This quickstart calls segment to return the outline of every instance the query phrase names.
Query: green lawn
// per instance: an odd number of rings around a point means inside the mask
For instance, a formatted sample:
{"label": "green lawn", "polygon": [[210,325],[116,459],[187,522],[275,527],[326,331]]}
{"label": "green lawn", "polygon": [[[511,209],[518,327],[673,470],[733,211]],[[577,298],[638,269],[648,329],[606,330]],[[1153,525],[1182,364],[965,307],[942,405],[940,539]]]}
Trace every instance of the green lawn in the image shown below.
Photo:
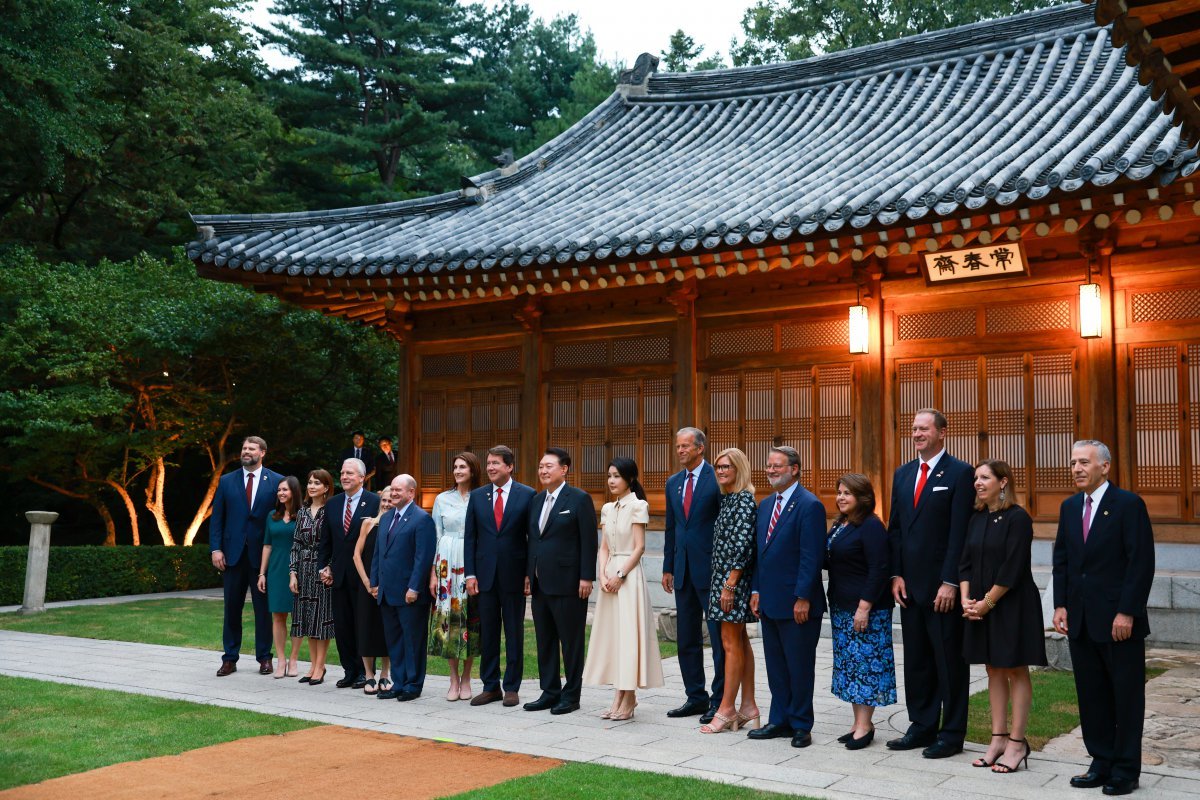
{"label": "green lawn", "polygon": [[813,800],[804,795],[787,795],[684,777],[679,777],[583,763],[569,763],[538,775],[515,779],[490,787],[451,796],[442,800],[567,800],[571,798],[601,798],[605,800],[641,800],[648,797],[683,797],[689,800],[767,800],[790,797]]}
{"label": "green lawn", "polygon": [[[221,646],[222,606],[220,601],[189,599],[161,599],[109,605],[79,606],[53,609],[34,616],[10,614],[0,615],[0,629],[91,638],[199,648],[219,651]],[[527,622],[524,643],[525,657],[524,670],[526,678],[537,678],[536,644],[532,623]],[[248,603],[243,618],[243,653],[253,658],[253,621]],[[448,675],[448,663],[440,658],[429,658],[428,673],[436,675]],[[659,642],[663,658],[676,656],[678,648],[674,642]],[[329,664],[339,664],[336,645],[330,645]],[[301,649],[301,660],[309,660],[306,642]],[[477,665],[472,674],[478,677]]]}
{"label": "green lawn", "polygon": [[4,731],[4,745],[0,749],[0,790],[126,761],[173,754],[228,741],[255,736],[279,734],[315,726],[307,721],[192,703],[20,678],[0,676],[0,730]]}
{"label": "green lawn", "polygon": [[[1048,741],[1079,726],[1078,704],[1073,673],[1064,671],[1034,670],[1031,674],[1033,689],[1032,708],[1026,737],[1034,751],[1040,751]],[[987,691],[974,694],[970,699],[967,740],[987,745],[992,733]],[[1146,668],[1146,681],[1163,673],[1164,669]]]}

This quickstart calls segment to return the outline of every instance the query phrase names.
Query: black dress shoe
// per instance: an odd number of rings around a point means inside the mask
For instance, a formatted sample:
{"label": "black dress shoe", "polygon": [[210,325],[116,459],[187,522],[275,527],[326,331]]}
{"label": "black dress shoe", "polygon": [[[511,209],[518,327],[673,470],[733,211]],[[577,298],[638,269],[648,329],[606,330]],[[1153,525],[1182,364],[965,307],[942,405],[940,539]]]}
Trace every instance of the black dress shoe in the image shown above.
{"label": "black dress shoe", "polygon": [[887,749],[902,751],[928,747],[936,742],[936,734],[918,734],[911,731],[899,738],[887,741],[886,744]]}
{"label": "black dress shoe", "polygon": [[558,703],[560,699],[546,695],[542,695],[537,700],[525,703],[523,707],[525,711],[540,711],[553,709]]}
{"label": "black dress shoe", "polygon": [[298,679],[298,683],[306,684],[311,681],[311,676],[307,675]]}
{"label": "black dress shoe", "polygon": [[366,685],[366,680],[365,676],[360,676],[354,680],[352,684],[352,688],[357,689],[363,689]]}
{"label": "black dress shoe", "polygon": [[717,709],[716,707],[711,707],[700,716],[699,721],[703,726],[710,723],[714,720]]}
{"label": "black dress shoe", "polygon": [[352,688],[356,678],[348,676],[338,680],[335,685],[338,689],[345,688]]}
{"label": "black dress shoe", "polygon": [[1075,776],[1070,779],[1070,785],[1075,788],[1094,788],[1103,786],[1109,782],[1109,776],[1098,772],[1094,770],[1090,770],[1083,774]]}
{"label": "black dress shoe", "polygon": [[408,702],[417,699],[421,696],[421,692],[399,692],[396,699],[401,702]]}
{"label": "black dress shoe", "polygon": [[580,704],[577,702],[561,701],[552,707],[550,711],[552,715],[560,715],[567,714],[580,709]]}
{"label": "black dress shoe", "polygon": [[852,730],[838,737],[837,740],[840,743],[844,744],[850,741],[854,738],[854,731]]}
{"label": "black dress shoe", "polygon": [[376,695],[376,699],[381,700],[391,700],[396,699],[400,696],[401,692],[395,689],[388,689],[390,690],[379,691]]}
{"label": "black dress shoe", "polygon": [[960,753],[964,750],[961,743],[955,744],[942,740],[938,740],[922,751],[923,758],[932,759],[937,759],[946,758]]}
{"label": "black dress shoe", "polygon": [[1112,777],[1103,787],[1102,791],[1104,795],[1108,795],[1112,796],[1129,794],[1139,787],[1139,781],[1135,778],[1120,778]]}
{"label": "black dress shoe", "polygon": [[794,733],[791,742],[791,746],[797,748],[806,748],[812,744],[812,740],[810,732],[804,731]]}
{"label": "black dress shoe", "polygon": [[709,707],[709,703],[704,700],[689,700],[679,707],[668,711],[666,716],[673,718],[687,717],[705,714]]}
{"label": "black dress shoe", "polygon": [[311,677],[308,682],[308,686],[316,686],[324,683],[325,675],[324,671],[319,678]]}
{"label": "black dress shoe", "polygon": [[851,738],[844,743],[847,750],[857,750],[864,749],[872,743],[876,731],[873,729],[864,736],[855,738],[851,733]]}
{"label": "black dress shoe", "polygon": [[789,726],[770,723],[762,727],[748,731],[747,737],[756,740],[762,740],[787,737],[792,737],[796,732]]}

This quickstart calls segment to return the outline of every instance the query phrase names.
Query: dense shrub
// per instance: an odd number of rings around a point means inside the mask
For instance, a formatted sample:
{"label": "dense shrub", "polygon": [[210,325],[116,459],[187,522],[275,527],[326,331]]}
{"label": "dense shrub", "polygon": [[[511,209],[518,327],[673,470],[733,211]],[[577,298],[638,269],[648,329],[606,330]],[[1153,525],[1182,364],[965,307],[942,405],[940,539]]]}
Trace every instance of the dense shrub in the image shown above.
{"label": "dense shrub", "polygon": [[[212,566],[208,547],[126,546],[51,547],[48,575],[46,601],[57,601],[216,587],[221,585],[221,576]],[[0,547],[0,605],[21,604],[23,597],[28,548],[23,546]]]}

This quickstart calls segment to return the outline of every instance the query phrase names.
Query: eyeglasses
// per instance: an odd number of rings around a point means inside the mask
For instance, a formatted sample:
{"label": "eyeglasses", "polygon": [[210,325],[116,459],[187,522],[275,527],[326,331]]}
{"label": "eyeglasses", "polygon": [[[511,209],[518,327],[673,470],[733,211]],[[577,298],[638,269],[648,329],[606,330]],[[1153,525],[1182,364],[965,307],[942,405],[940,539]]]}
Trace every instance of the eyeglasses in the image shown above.
{"label": "eyeglasses", "polygon": [[718,471],[725,471],[734,469],[733,465],[725,464],[719,464],[715,465],[714,469]]}

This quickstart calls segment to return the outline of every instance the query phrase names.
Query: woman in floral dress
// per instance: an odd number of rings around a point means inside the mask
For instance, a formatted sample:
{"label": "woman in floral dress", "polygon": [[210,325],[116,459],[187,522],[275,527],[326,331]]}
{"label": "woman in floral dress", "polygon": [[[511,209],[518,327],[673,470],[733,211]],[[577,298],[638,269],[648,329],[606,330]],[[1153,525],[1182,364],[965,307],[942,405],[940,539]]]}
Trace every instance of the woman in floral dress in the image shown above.
{"label": "woman in floral dress", "polygon": [[326,470],[316,469],[307,476],[305,500],[297,515],[297,522],[289,566],[291,591],[296,595],[291,633],[291,637],[308,637],[311,662],[309,672],[298,681],[315,686],[323,683],[326,670],[325,664],[329,643],[334,634],[331,591],[320,579],[317,568],[319,537],[325,511],[325,505],[333,490],[333,478]]}
{"label": "woman in floral dress", "polygon": [[461,452],[453,458],[451,467],[456,486],[439,494],[435,500],[432,513],[438,538],[437,548],[430,581],[430,589],[434,599],[434,607],[429,638],[429,655],[448,659],[450,684],[446,699],[450,701],[471,699],[472,693],[470,679],[472,664],[479,651],[479,618],[476,604],[469,601],[466,589],[464,562],[464,535],[467,504],[470,492],[481,484],[481,469],[479,460],[472,452]]}

